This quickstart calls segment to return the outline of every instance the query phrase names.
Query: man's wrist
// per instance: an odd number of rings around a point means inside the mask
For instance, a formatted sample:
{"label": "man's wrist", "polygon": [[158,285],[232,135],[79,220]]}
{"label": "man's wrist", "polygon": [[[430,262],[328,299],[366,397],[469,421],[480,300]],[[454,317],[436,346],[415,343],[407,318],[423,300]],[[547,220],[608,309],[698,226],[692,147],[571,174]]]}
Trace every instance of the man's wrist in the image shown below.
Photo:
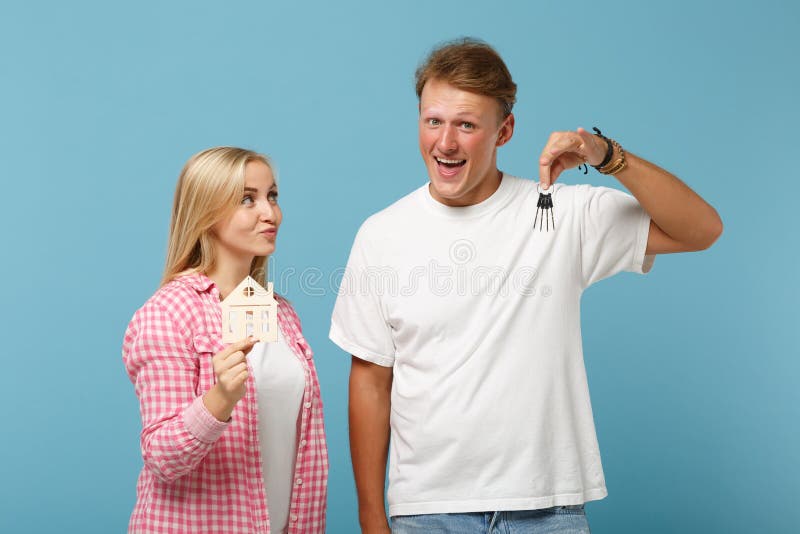
{"label": "man's wrist", "polygon": [[603,166],[596,167],[600,173],[610,175],[615,175],[627,167],[627,163],[624,150],[619,143],[612,139],[605,138],[612,147],[612,156],[610,162]]}
{"label": "man's wrist", "polygon": [[379,508],[359,509],[359,522],[362,528],[362,529],[371,528],[377,528],[388,527],[388,519],[385,512],[385,509],[383,507]]}
{"label": "man's wrist", "polygon": [[367,534],[388,532],[392,531],[391,530],[387,517],[386,519],[385,515],[382,521],[375,520],[367,522],[363,521],[360,521],[360,527],[362,531],[362,534]]}

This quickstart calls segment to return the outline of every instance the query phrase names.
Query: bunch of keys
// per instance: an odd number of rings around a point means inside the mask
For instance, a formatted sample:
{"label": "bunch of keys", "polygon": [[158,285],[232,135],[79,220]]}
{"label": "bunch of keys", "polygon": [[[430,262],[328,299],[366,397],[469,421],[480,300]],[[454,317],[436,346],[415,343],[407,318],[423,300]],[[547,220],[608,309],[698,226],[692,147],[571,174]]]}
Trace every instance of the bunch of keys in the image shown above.
{"label": "bunch of keys", "polygon": [[[533,228],[535,231],[537,219],[539,223],[539,231],[542,232],[543,218],[546,222],[546,231],[549,231],[551,221],[553,230],[555,230],[555,224],[553,212],[553,204],[551,192],[544,192],[538,183],[537,188],[539,195]],[[584,175],[588,173],[588,167],[586,163],[586,158],[578,153],[577,157],[583,161],[577,166],[579,171],[582,166]],[[603,137],[601,131],[595,127],[594,129],[599,136]],[[610,153],[607,157],[610,157]]]}
{"label": "bunch of keys", "polygon": [[553,210],[553,204],[551,192],[543,192],[538,184],[537,188],[539,191],[539,197],[537,203],[537,208],[534,220],[533,228],[536,229],[537,218],[539,223],[539,231],[542,231],[543,219],[546,219],[546,231],[549,232],[551,220],[553,229],[555,231],[555,224]]}

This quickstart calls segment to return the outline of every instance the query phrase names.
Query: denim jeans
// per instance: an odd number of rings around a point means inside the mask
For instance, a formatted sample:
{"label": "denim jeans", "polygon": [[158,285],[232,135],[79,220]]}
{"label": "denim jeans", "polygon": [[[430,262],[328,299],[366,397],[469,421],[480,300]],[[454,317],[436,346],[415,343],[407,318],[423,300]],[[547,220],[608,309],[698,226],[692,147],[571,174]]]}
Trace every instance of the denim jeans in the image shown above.
{"label": "denim jeans", "polygon": [[537,510],[483,512],[394,516],[391,524],[392,534],[569,534],[586,534],[590,532],[583,505],[561,506]]}

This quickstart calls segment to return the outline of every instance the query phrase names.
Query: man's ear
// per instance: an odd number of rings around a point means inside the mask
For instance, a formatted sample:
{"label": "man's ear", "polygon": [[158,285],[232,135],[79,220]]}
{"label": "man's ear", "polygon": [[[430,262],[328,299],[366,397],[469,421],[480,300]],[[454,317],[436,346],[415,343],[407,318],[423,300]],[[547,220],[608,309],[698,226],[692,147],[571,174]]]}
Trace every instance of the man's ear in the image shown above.
{"label": "man's ear", "polygon": [[501,125],[498,136],[496,144],[497,147],[501,146],[508,142],[512,138],[514,130],[515,119],[513,113],[511,113],[504,119]]}

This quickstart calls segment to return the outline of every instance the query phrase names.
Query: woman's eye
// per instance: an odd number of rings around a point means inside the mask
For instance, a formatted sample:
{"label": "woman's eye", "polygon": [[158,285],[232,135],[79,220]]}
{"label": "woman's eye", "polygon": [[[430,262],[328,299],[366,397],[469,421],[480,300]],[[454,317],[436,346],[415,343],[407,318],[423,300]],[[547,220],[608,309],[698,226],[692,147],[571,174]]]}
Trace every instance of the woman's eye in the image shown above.
{"label": "woman's eye", "polygon": [[242,205],[251,205],[255,202],[252,196],[248,195],[245,196],[244,196],[241,202]]}
{"label": "woman's eye", "polygon": [[267,197],[270,202],[276,203],[278,199],[278,192],[276,191],[272,191],[268,193]]}

